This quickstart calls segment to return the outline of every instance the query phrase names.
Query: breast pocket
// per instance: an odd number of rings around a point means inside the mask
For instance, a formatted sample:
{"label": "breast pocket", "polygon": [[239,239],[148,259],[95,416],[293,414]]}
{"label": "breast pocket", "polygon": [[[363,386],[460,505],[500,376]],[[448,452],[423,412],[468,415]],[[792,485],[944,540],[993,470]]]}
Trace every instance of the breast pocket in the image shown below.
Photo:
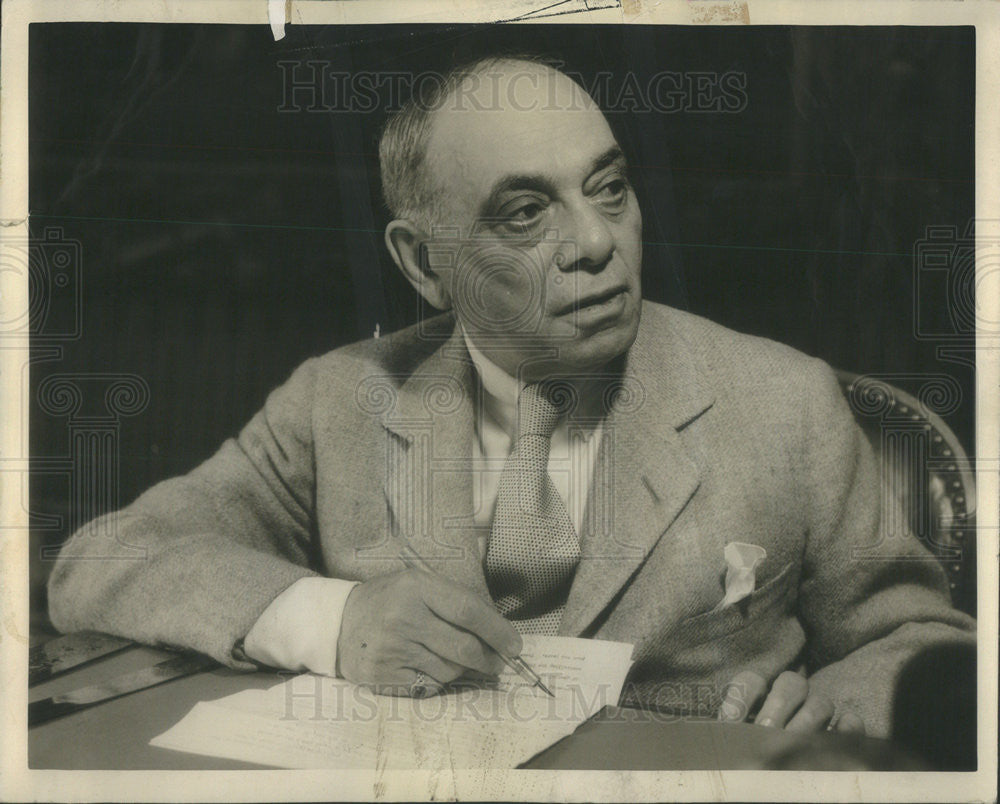
{"label": "breast pocket", "polygon": [[744,599],[721,610],[704,612],[682,621],[673,632],[672,638],[689,646],[723,638],[732,634],[743,633],[750,629],[764,628],[776,625],[795,604],[798,574],[795,570],[795,562],[790,562],[776,575]]}

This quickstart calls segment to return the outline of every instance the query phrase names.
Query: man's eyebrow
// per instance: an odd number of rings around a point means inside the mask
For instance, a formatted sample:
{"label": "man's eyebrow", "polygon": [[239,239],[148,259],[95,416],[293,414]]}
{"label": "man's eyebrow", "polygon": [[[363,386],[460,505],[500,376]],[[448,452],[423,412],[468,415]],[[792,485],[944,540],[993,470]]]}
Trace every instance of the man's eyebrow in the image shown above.
{"label": "man's eyebrow", "polygon": [[[481,206],[479,212],[479,216],[488,216],[495,206],[500,196],[505,193],[523,190],[531,190],[541,192],[551,196],[556,193],[554,180],[543,174],[511,174],[500,178],[493,184],[487,197]],[[625,162],[625,155],[617,144],[610,147],[594,159],[588,172],[588,178],[594,174],[618,161]]]}
{"label": "man's eyebrow", "polygon": [[612,146],[594,160],[589,175],[591,175],[613,164],[618,161],[626,162],[625,156],[618,144]]}

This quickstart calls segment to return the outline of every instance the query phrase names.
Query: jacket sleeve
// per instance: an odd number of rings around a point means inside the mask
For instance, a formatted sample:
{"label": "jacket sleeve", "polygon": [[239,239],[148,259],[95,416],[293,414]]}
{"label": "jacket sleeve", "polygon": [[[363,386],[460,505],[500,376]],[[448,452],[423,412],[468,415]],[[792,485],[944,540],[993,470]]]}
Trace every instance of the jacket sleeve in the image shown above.
{"label": "jacket sleeve", "polygon": [[812,387],[816,389],[804,434],[804,502],[809,518],[798,609],[807,637],[807,660],[813,688],[832,699],[838,714],[849,709],[864,719],[869,735],[889,737],[895,686],[905,663],[926,648],[950,642],[975,643],[975,620],[952,607],[942,566],[910,531],[901,516],[883,518],[882,486],[879,467],[870,444],[854,420],[830,369],[823,364]]}
{"label": "jacket sleeve", "polygon": [[297,579],[318,574],[308,567],[314,557],[314,475],[312,417],[316,361],[306,361],[284,385],[273,391],[262,408],[235,439],[228,439],[214,455],[187,475],[158,483],[123,510],[98,518],[74,534],[61,550],[48,584],[51,621],[62,631],[93,629],[147,643],[196,649],[238,670],[254,666],[232,652],[236,641],[244,637],[269,603]]}

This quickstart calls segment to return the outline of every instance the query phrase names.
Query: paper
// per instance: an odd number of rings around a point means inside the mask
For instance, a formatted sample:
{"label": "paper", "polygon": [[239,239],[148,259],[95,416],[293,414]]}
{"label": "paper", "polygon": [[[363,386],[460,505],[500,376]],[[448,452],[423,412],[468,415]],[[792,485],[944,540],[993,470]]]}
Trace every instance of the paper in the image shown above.
{"label": "paper", "polygon": [[525,636],[522,655],[554,693],[553,699],[508,670],[492,688],[465,683],[440,696],[421,699],[381,696],[342,680],[309,674],[299,675],[266,690],[248,690],[214,701],[198,703],[180,722],[151,741],[152,746],[285,768],[347,768],[376,770],[464,768],[513,768],[568,734],[603,707],[616,704],[631,663],[631,644],[560,637]]}

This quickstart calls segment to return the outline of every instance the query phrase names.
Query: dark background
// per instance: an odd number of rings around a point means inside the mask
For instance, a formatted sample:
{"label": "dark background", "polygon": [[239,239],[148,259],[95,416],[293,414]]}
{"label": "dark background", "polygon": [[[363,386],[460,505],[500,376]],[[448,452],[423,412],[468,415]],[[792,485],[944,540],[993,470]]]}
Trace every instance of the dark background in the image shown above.
{"label": "dark background", "polygon": [[[36,405],[38,385],[53,373],[117,372],[142,376],[150,390],[149,407],[119,424],[120,502],[124,505],[153,482],[191,469],[250,418],[272,388],[306,357],[416,320],[416,297],[387,258],[380,233],[389,218],[380,200],[376,147],[382,112],[282,111],[287,74],[277,62],[317,60],[333,70],[434,70],[486,48],[544,51],[586,76],[602,70],[647,77],[661,70],[746,73],[747,107],[739,112],[612,113],[610,117],[634,166],[645,219],[644,296],[698,313],[736,329],[774,338],[853,372],[950,373],[963,389],[963,402],[947,422],[971,451],[975,384],[970,366],[937,359],[938,341],[917,337],[913,301],[919,299],[923,328],[948,331],[948,287],[924,284],[913,260],[914,245],[931,225],[966,227],[974,215],[974,31],[970,28],[702,28],[638,26],[289,26],[287,38],[275,43],[267,26],[90,24],[32,24],[30,38],[30,228],[35,237],[79,241],[80,337],[33,341],[30,449],[35,462],[68,454],[67,420]],[[66,477],[35,473],[32,480],[33,537],[39,545],[64,541],[72,502]],[[35,332],[57,332],[77,308],[55,292]],[[34,562],[35,611],[45,607],[40,585],[49,564]]]}

